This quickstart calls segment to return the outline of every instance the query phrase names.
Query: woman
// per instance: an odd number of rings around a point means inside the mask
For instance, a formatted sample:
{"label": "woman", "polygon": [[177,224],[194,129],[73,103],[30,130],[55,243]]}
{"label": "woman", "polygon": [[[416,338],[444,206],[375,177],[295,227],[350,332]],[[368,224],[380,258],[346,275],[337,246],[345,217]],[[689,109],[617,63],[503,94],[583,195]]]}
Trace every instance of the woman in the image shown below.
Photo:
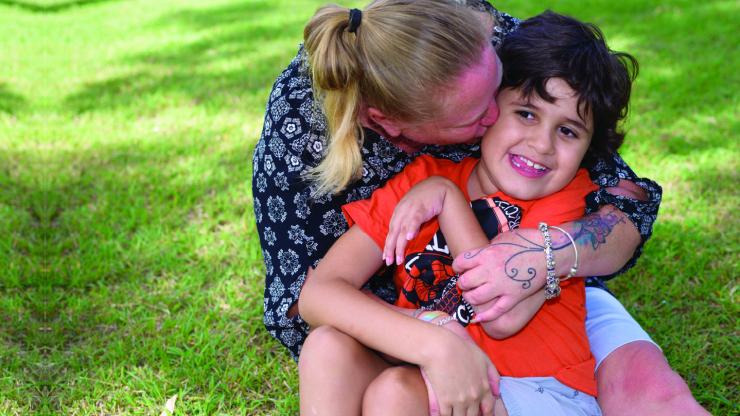
{"label": "woman", "polygon": [[[330,45],[311,22],[306,29],[307,54],[303,49],[277,80],[269,100],[263,133],[254,153],[253,189],[254,207],[266,265],[265,326],[298,358],[308,330],[297,311],[296,301],[308,273],[347,227],[339,206],[366,196],[405,166],[420,151],[457,160],[478,150],[473,143],[498,117],[494,96],[500,82],[500,64],[495,54],[472,33],[482,20],[494,48],[517,26],[517,20],[498,12],[485,1],[468,1],[467,7],[480,13],[454,19],[452,11],[440,19],[429,19],[411,39],[420,40],[435,27],[440,33],[453,32],[446,50],[450,57],[432,65],[411,57],[427,59],[427,50],[413,42],[424,54],[405,53],[399,49],[400,32],[410,29],[403,16],[424,16],[430,2],[378,0],[360,12],[345,10],[329,14]],[[602,289],[591,289],[587,294],[589,340],[598,362],[599,402],[605,414],[670,412],[675,409],[700,411],[683,381],[671,370],[659,350],[612,296]],[[638,178],[618,156],[610,160],[592,160],[587,167],[600,189],[588,197],[589,216],[563,226],[578,237],[581,273],[604,277],[591,279],[590,284],[603,287],[602,281],[633,266],[643,243],[649,238],[660,200],[661,189],[651,181]],[[539,254],[531,257],[512,250],[483,250],[478,257],[455,262],[464,271],[459,283],[481,319],[492,320],[544,285],[545,267]],[[331,354],[333,359],[354,359],[368,353],[365,347],[328,330],[308,344],[308,354]],[[388,92],[363,84],[373,71],[399,78]],[[387,301],[393,296],[392,286],[379,275],[368,288]],[[561,250],[555,256],[562,275],[574,261],[572,251]],[[525,286],[512,280],[513,269],[531,270],[531,278]],[[315,380],[317,385],[328,386],[332,380],[348,380],[352,375],[326,373],[326,380]],[[350,70],[337,73],[341,59],[351,59]],[[455,64],[435,75],[428,74],[443,67],[442,63]],[[439,99],[421,101],[431,90]],[[503,233],[495,242],[506,242],[509,237]],[[422,4],[414,13],[402,10]],[[406,98],[387,99],[400,94]],[[535,234],[538,230],[519,230]]]}

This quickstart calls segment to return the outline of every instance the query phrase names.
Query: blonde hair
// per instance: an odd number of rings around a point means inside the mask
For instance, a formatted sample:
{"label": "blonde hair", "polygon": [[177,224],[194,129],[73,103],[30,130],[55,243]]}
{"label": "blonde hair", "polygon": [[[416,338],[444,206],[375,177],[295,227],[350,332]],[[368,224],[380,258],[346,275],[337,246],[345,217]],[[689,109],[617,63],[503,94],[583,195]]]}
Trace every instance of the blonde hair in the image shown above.
{"label": "blonde hair", "polygon": [[349,9],[330,4],[319,9],[304,29],[304,45],[307,52],[315,97],[321,105],[328,124],[328,147],[321,163],[309,173],[315,181],[315,194],[338,193],[361,176],[362,168],[361,148],[364,136],[359,114],[363,108],[374,107],[393,119],[412,122],[424,122],[432,119],[439,111],[437,100],[429,96],[442,92],[442,88],[465,70],[480,62],[482,52],[489,41],[485,28],[476,12],[451,0],[375,0],[362,11],[362,19],[354,34],[348,31]]}

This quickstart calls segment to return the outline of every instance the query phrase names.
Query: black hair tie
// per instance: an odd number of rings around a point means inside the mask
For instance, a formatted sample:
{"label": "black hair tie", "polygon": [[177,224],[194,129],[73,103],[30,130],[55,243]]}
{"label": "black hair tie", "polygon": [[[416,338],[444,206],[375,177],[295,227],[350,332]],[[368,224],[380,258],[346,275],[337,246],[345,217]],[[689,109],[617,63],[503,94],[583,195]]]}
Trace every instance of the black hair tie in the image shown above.
{"label": "black hair tie", "polygon": [[354,8],[349,10],[349,24],[347,29],[349,33],[355,33],[357,29],[361,23],[362,19],[362,11],[358,9]]}

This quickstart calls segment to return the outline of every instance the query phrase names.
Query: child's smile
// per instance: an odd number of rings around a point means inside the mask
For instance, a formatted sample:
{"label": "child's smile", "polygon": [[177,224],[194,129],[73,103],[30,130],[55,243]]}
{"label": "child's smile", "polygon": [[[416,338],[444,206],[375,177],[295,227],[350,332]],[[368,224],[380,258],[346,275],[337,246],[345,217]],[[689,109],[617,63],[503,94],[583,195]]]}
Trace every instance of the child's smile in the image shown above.
{"label": "child's smile", "polygon": [[542,176],[548,172],[549,168],[527,158],[523,156],[511,154],[509,158],[512,165],[515,170],[522,175],[525,176],[534,178]]}

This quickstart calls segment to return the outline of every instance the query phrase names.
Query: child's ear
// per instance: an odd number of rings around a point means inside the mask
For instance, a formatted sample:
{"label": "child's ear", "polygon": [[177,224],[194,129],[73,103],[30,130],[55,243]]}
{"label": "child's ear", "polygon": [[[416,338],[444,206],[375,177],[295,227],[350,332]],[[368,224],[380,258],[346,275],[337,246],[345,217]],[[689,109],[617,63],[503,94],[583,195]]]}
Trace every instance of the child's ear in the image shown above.
{"label": "child's ear", "polygon": [[387,116],[383,112],[373,107],[368,107],[366,112],[367,118],[370,122],[370,124],[378,126],[384,130],[386,136],[392,138],[400,136],[402,130],[400,122]]}

